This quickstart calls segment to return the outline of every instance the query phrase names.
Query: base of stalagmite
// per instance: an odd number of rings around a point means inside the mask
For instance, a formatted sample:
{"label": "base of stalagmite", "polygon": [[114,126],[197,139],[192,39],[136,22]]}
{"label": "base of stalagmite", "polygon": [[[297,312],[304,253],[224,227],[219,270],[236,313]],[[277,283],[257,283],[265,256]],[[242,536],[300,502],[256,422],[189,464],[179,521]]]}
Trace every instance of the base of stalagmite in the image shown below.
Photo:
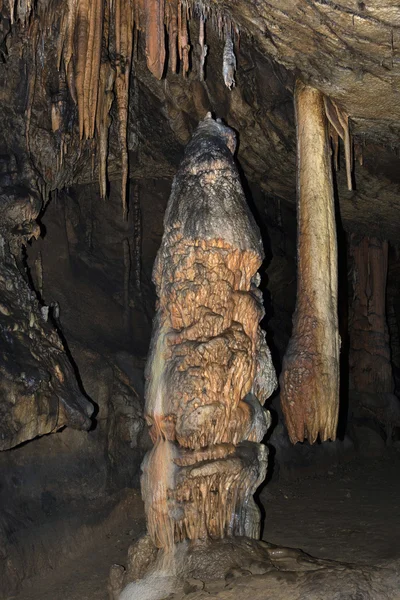
{"label": "base of stalagmite", "polygon": [[296,549],[275,546],[261,541],[240,537],[201,541],[176,544],[173,554],[168,555],[155,547],[147,534],[129,548],[126,570],[119,565],[113,565],[110,572],[109,589],[110,600],[178,600],[277,600],[350,600],[356,598],[362,600],[400,600],[400,560],[381,568],[361,566],[314,558]]}

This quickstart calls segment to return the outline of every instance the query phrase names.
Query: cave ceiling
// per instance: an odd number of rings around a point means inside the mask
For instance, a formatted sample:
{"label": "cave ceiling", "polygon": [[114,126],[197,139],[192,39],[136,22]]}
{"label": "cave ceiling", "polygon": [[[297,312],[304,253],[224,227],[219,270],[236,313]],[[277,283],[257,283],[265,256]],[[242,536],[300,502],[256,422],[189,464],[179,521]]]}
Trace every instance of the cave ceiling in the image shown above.
{"label": "cave ceiling", "polygon": [[[129,86],[128,126],[129,178],[164,177],[170,179],[175,174],[185,145],[198,121],[209,111],[224,119],[239,135],[238,159],[247,183],[264,191],[264,199],[272,198],[294,203],[296,195],[295,125],[293,103],[293,89],[296,76],[316,87],[335,101],[349,118],[354,150],[353,191],[347,190],[343,145],[340,149],[340,166],[336,178],[341,220],[346,230],[372,233],[396,242],[399,233],[400,183],[400,162],[398,157],[400,48],[400,10],[396,2],[378,0],[333,2],[305,0],[234,0],[227,2],[217,1],[193,5],[189,22],[190,68],[186,77],[169,72],[168,57],[160,80],[146,67],[146,33],[142,31],[138,34]],[[66,4],[56,0],[39,0],[26,23],[10,23],[9,3],[1,3],[0,48],[3,62],[0,66],[1,168],[1,194],[7,194],[7,188],[23,185],[30,189],[38,187],[46,199],[50,191],[79,183],[98,182],[98,149],[94,140],[79,141],[77,111],[58,66],[60,18]],[[231,91],[225,86],[222,74],[223,39],[216,19],[206,19],[206,41],[208,46],[204,82],[200,78],[199,11],[206,3],[214,14],[226,15],[234,22],[237,63],[236,85]],[[121,146],[118,136],[118,115],[115,101],[110,110],[111,122],[108,152],[108,179],[117,186],[121,176]],[[62,124],[54,133],[54,121],[61,118]]]}

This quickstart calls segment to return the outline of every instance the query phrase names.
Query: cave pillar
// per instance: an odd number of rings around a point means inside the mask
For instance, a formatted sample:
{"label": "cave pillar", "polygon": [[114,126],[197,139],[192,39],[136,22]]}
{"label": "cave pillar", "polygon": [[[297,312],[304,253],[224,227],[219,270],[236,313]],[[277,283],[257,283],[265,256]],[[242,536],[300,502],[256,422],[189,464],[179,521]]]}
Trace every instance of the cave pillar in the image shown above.
{"label": "cave pillar", "polygon": [[290,438],[293,443],[307,439],[311,443],[315,442],[319,434],[321,440],[335,439],[337,426],[339,401],[339,342],[337,305],[338,287],[337,247],[334,200],[331,166],[331,159],[323,97],[322,92],[297,81],[295,93],[297,144],[297,218],[298,222],[297,253],[297,295],[292,334],[283,362],[283,368],[280,380],[281,392],[281,402]]}
{"label": "cave pillar", "polygon": [[353,263],[352,276],[353,296],[351,305],[350,336],[350,387],[357,392],[376,393],[393,393],[393,381],[388,329],[386,318],[386,285],[388,265],[388,243],[375,237],[367,237],[356,234],[352,234],[350,238],[350,253]]}
{"label": "cave pillar", "polygon": [[236,146],[235,133],[208,115],[199,125],[186,149],[183,160],[174,180],[164,222],[164,234],[153,272],[158,298],[158,304],[146,374],[146,397],[145,414],[154,446],[144,459],[141,484],[149,534],[156,547],[168,549],[183,539],[215,539],[237,535],[255,538],[259,536],[260,515],[252,496],[265,476],[267,464],[267,448],[260,443],[269,425],[269,413],[261,406],[276,387],[276,379],[269,350],[259,325],[263,312],[258,272],[263,256],[260,233],[247,206],[232,154]]}

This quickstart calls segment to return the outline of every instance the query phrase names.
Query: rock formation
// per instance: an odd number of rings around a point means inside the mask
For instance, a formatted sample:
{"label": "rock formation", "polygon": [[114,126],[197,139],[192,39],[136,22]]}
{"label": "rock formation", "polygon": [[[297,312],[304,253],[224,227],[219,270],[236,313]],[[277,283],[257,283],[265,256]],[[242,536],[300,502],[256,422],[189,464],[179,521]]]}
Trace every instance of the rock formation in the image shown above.
{"label": "rock formation", "polygon": [[322,441],[335,438],[337,425],[339,401],[339,341],[337,307],[337,248],[332,178],[323,95],[317,90],[298,82],[295,93],[297,127],[298,179],[298,200],[297,207],[298,229],[297,252],[298,257],[297,274],[297,300],[293,323],[293,333],[283,363],[281,378],[281,400],[290,438],[293,443],[307,439],[313,444],[319,435]]}
{"label": "rock formation", "polygon": [[27,279],[26,270],[23,260],[23,247],[30,238],[40,236],[40,228],[36,221],[41,205],[39,200],[29,195],[22,187],[18,199],[11,195],[0,197],[0,278],[2,293],[0,308],[0,371],[1,375],[0,392],[0,450],[8,449],[38,436],[56,431],[66,425],[81,429],[88,429],[91,423],[90,417],[93,411],[93,406],[80,390],[75,375],[60,338],[50,319],[49,307],[41,306]]}
{"label": "rock formation", "polygon": [[386,287],[388,252],[388,243],[377,238],[370,238],[352,233],[350,249],[353,261],[352,279],[353,293],[350,333],[351,344],[350,349],[350,363],[351,387],[359,392],[382,393],[393,393],[393,383],[392,368],[390,360],[389,335],[386,319]]}
{"label": "rock formation", "polygon": [[349,335],[350,340],[349,357],[349,375],[350,409],[354,418],[363,420],[371,418],[385,430],[387,443],[391,443],[393,427],[400,427],[400,408],[398,399],[394,394],[394,382],[389,334],[386,311],[387,300],[386,287],[388,268],[388,242],[375,237],[368,237],[353,233],[350,237],[350,253],[352,261],[351,277],[352,293],[350,308]]}
{"label": "rock formation", "polygon": [[259,230],[247,206],[232,154],[236,147],[235,133],[209,114],[199,125],[186,149],[184,157],[174,181],[164,223],[164,234],[153,272],[159,301],[147,367],[146,416],[154,446],[143,463],[142,490],[150,536],[157,547],[167,548],[184,539],[220,538],[233,535],[259,537],[260,516],[252,496],[265,476],[267,464],[267,448],[260,443],[269,425],[269,414],[261,407],[277,385],[269,351],[259,323],[264,313],[257,271],[264,259]]}

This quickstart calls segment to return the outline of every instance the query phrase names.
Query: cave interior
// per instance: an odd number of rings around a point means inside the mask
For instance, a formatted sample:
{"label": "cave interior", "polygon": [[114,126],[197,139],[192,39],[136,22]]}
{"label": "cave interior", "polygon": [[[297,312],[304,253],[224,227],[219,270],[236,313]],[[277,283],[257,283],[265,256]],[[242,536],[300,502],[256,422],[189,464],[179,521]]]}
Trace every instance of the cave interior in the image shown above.
{"label": "cave interior", "polygon": [[[111,565],[126,565],[127,549],[147,531],[140,490],[141,464],[158,438],[145,410],[145,369],[156,315],[169,293],[154,265],[161,246],[157,265],[174,263],[162,241],[168,224],[164,219],[174,180],[197,126],[209,113],[235,136],[234,164],[241,190],[263,242],[251,278],[258,269],[264,316],[259,316],[280,385],[270,387],[265,405],[272,420],[263,440],[270,452],[266,479],[255,495],[262,514],[261,537],[278,546],[299,548],[316,557],[375,566],[389,560],[399,571],[400,499],[400,250],[400,9],[393,0],[258,0],[0,0],[0,286],[0,596],[8,599],[118,600],[120,591],[118,567],[108,577]],[[308,381],[300,378],[298,334],[325,293],[337,299],[310,363],[335,339],[335,374],[323,380],[319,363]],[[327,225],[316,138],[308,147],[303,136],[312,107],[301,104],[302,90],[317,98],[328,155],[324,163],[332,208]],[[203,591],[194,578],[181,593],[189,598],[248,598],[243,570],[231,597],[215,582]],[[306,187],[322,200],[300,215],[299,198]],[[364,595],[339,598],[396,598],[367,588]],[[301,179],[300,156],[312,175]],[[226,228],[235,227],[235,211],[228,213]],[[308,283],[315,283],[313,299],[304,292]],[[237,249],[246,245],[239,235]]]}

